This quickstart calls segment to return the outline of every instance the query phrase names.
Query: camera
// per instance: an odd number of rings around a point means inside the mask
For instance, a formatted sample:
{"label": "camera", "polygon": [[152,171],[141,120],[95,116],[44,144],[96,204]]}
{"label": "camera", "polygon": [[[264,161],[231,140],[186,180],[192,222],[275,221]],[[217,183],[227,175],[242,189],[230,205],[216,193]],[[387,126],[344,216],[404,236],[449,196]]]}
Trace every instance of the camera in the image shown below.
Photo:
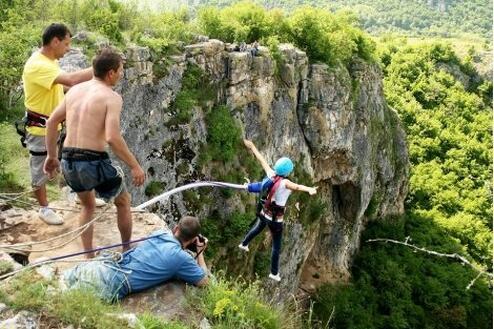
{"label": "camera", "polygon": [[[197,253],[198,252],[197,247],[198,247],[196,242],[195,242],[187,246],[187,249],[195,253]],[[199,234],[196,241],[198,240],[201,244],[204,244],[206,242],[206,238],[201,234]]]}

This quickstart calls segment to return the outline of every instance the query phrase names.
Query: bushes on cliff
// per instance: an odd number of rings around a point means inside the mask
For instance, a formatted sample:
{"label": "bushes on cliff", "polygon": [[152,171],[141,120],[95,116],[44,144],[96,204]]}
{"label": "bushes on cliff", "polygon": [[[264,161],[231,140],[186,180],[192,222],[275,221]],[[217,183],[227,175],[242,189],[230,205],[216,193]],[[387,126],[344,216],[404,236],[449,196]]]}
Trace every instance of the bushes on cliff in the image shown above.
{"label": "bushes on cliff", "polygon": [[206,119],[208,127],[208,136],[207,140],[212,160],[227,162],[232,160],[237,153],[240,143],[240,128],[231,115],[227,106],[219,106],[212,109],[208,114]]}
{"label": "bushes on cliff", "polygon": [[273,10],[267,11],[262,7],[251,2],[241,2],[222,9],[207,7],[200,12],[198,22],[200,29],[208,36],[230,42],[244,42],[251,43],[257,40],[265,44],[270,44],[270,38],[276,37],[278,42],[290,42],[306,52],[311,61],[332,64],[342,63],[346,64],[350,61],[352,56],[358,56],[367,60],[373,60],[375,47],[374,42],[363,32],[356,27],[356,21],[353,16],[342,13],[333,13],[324,10],[307,7],[298,8],[288,15],[284,15],[280,10]]}
{"label": "bushes on cliff", "polygon": [[208,76],[202,71],[202,69],[195,65],[189,65],[185,71],[182,78],[182,86],[168,110],[175,112],[173,116],[168,123],[168,125],[186,124],[191,121],[194,107],[204,106],[206,102],[213,100],[216,96],[215,94],[216,88],[212,86]]}

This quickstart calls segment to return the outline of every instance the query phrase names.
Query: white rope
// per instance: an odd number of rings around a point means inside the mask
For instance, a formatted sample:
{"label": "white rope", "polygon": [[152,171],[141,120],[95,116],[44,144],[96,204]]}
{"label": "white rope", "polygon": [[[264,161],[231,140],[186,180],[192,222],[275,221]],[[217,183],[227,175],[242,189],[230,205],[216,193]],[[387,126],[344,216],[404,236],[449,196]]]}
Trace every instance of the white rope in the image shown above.
{"label": "white rope", "polygon": [[[19,251],[41,252],[53,250],[64,246],[71,242],[81,235],[91,224],[103,216],[109,208],[108,204],[103,210],[100,215],[89,222],[73,230],[46,240],[41,241],[21,243],[12,245],[0,245],[0,249]],[[163,193],[156,197],[136,207],[135,210],[141,211],[146,207],[167,198],[171,195],[188,189],[207,186],[216,187],[223,187],[239,189],[245,189],[244,185],[220,182],[197,182],[184,185]],[[78,233],[68,241],[56,246],[44,249],[36,249],[18,248],[23,247],[47,243],[75,233]]]}
{"label": "white rope", "polygon": [[[0,200],[3,200],[7,202],[16,202],[24,204],[34,209],[35,208],[39,206],[33,202],[29,202],[18,199],[12,199],[11,197],[3,196],[0,193]],[[49,208],[53,210],[65,211],[70,212],[79,212],[81,211],[81,207],[75,206],[63,207],[59,207],[51,205],[49,205]],[[144,211],[140,210],[131,209],[131,213],[144,213],[142,212]],[[101,210],[100,212],[101,207],[100,207],[95,210],[96,215],[97,214],[101,212]],[[105,213],[112,213],[116,215],[117,211],[108,211]]]}
{"label": "white rope", "polygon": [[245,185],[211,181],[213,182],[196,182],[181,186],[161,194],[155,197],[148,201],[143,203],[134,209],[141,210],[153,204],[166,199],[173,194],[192,188],[209,186],[212,187],[225,187],[237,189],[245,189]]}
{"label": "white rope", "polygon": [[[0,245],[0,249],[13,250],[18,251],[41,252],[57,249],[66,245],[73,241],[89,228],[90,225],[99,219],[103,217],[103,216],[110,207],[110,205],[107,205],[100,214],[101,215],[97,216],[89,222],[73,230],[46,240],[31,242],[22,243],[11,245]],[[42,244],[56,240],[66,236],[70,235],[73,234],[77,234],[71,238],[67,241],[59,245],[50,248],[42,249],[36,249],[18,248],[20,247],[24,247]]]}

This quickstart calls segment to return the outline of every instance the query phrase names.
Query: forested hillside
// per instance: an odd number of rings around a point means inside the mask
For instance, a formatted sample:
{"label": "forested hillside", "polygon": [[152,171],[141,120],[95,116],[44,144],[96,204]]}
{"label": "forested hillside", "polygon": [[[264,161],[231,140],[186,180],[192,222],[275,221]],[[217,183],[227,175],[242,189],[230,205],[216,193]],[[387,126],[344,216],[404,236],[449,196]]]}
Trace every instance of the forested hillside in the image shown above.
{"label": "forested hillside", "polygon": [[[328,9],[332,11],[342,10],[353,12],[359,19],[361,27],[372,34],[393,33],[405,34],[409,36],[418,35],[440,36],[444,37],[457,36],[461,34],[477,34],[488,39],[492,39],[492,0],[474,0],[470,1],[454,0],[412,0],[408,1],[394,0],[332,0],[328,1],[320,0],[277,0],[273,1],[261,0],[254,1],[268,8],[283,8],[287,10],[292,10],[300,6],[308,5],[312,7]],[[207,5],[223,7],[239,2],[235,0],[208,0],[204,1],[192,0],[183,0],[171,3],[167,1],[148,1],[148,6],[156,9],[165,7],[172,8],[178,8],[182,6],[196,6]],[[146,1],[140,4],[145,7]]]}
{"label": "forested hillside", "polygon": [[417,251],[398,244],[378,242],[366,243],[368,239],[383,238],[404,242],[438,252],[468,255],[479,271],[492,271],[492,92],[492,82],[479,80],[470,63],[461,61],[448,46],[441,44],[408,46],[401,41],[381,45],[380,53],[385,77],[385,91],[387,100],[398,112],[407,132],[412,169],[406,215],[401,218],[394,218],[371,224],[364,235],[362,249],[353,266],[351,285],[327,286],[319,291],[319,302],[315,306],[323,324],[335,306],[332,322],[336,328],[492,328],[492,298],[488,276],[482,274],[479,280],[475,280],[479,272],[448,259]]}

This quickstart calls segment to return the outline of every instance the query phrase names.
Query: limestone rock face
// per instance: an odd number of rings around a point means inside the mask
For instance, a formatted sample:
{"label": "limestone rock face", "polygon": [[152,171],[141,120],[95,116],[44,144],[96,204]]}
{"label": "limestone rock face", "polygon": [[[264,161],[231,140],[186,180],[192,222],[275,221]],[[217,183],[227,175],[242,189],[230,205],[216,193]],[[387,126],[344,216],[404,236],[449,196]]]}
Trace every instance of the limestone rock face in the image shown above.
{"label": "limestone rock face", "polygon": [[[383,96],[382,75],[378,66],[355,58],[348,66],[330,67],[324,64],[310,64],[306,53],[288,44],[279,45],[280,58],[276,62],[262,46],[256,56],[249,50],[235,52],[235,47],[217,40],[206,40],[185,47],[183,53],[152,64],[145,49],[130,48],[127,52],[126,77],[116,88],[123,95],[122,129],[125,140],[148,174],[147,184],[154,182],[163,191],[197,180],[214,179],[214,168],[198,162],[207,139],[206,111],[216,105],[226,105],[241,128],[243,137],[255,140],[260,151],[272,165],[279,156],[290,156],[298,169],[306,173],[319,188],[318,193],[326,205],[323,215],[316,221],[303,217],[297,205],[289,203],[289,214],[286,221],[281,258],[281,284],[272,284],[272,289],[282,295],[295,292],[300,285],[310,290],[325,282],[347,279],[352,258],[359,246],[361,233],[368,221],[402,213],[409,169],[406,137],[396,113],[388,107]],[[193,214],[205,219],[214,209],[227,216],[244,209],[247,203],[254,203],[253,198],[237,193],[225,200],[216,190],[211,190],[212,203],[193,207],[190,199],[178,194],[150,209],[160,212],[169,224],[186,214]],[[174,103],[183,87],[185,73],[192,66],[199,67],[209,80],[201,89],[212,92],[212,97],[193,106],[187,123],[173,122],[179,114]],[[249,256],[236,257],[227,249],[220,249],[219,254],[222,262],[235,263],[241,274],[252,273],[256,252],[269,249],[269,239],[252,248]],[[149,198],[144,187],[130,188],[134,205],[140,204]],[[125,166],[127,186],[132,186],[129,171]]]}
{"label": "limestone rock face", "polygon": [[0,322],[0,328],[19,329],[35,329],[39,328],[37,320],[35,314],[25,311],[21,311],[13,317]]}
{"label": "limestone rock face", "polygon": [[149,312],[158,317],[168,320],[176,318],[187,318],[187,314],[184,307],[185,299],[185,285],[181,282],[168,282],[168,283],[146,291],[129,295],[122,302],[123,308],[130,312],[138,314]]}
{"label": "limestone rock face", "polygon": [[59,60],[59,64],[62,69],[67,72],[72,72],[89,67],[90,65],[86,56],[82,53],[80,49],[76,48],[71,48],[69,52],[63,57]]}

